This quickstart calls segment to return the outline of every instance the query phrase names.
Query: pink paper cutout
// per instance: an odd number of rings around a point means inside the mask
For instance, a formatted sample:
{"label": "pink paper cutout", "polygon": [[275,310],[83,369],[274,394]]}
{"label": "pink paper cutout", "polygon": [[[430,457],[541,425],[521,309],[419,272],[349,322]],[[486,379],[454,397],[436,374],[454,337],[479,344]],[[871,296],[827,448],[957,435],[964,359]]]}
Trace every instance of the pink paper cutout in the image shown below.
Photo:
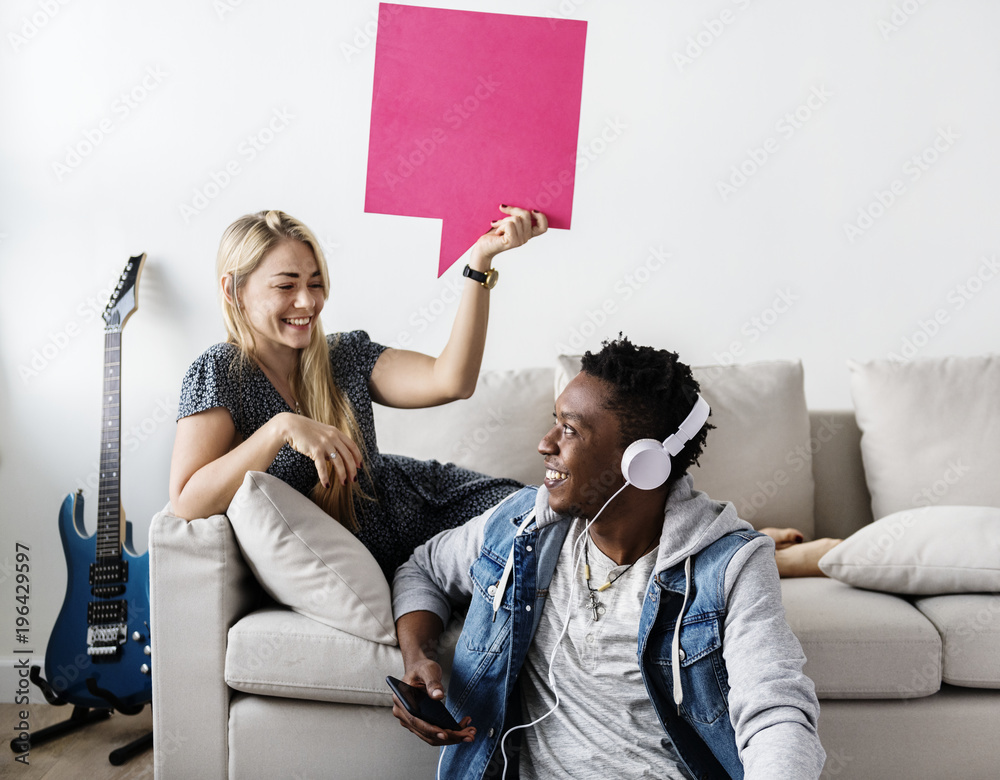
{"label": "pink paper cutout", "polygon": [[365,206],[365,212],[443,219],[438,277],[490,229],[489,221],[505,216],[497,208],[501,202],[544,212],[551,227],[568,229],[571,223],[586,32],[585,21],[449,10],[381,3],[379,8]]}

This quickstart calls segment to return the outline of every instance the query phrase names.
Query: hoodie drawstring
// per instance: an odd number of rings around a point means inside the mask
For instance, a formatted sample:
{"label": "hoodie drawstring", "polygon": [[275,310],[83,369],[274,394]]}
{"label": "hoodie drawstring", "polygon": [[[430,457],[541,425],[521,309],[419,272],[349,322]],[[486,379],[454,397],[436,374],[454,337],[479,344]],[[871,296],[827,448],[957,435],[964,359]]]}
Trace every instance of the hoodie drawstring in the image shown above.
{"label": "hoodie drawstring", "polygon": [[683,696],[680,669],[680,628],[689,598],[691,581],[691,558],[689,555],[685,561],[685,592],[681,608],[676,621],[671,648],[673,687],[673,696],[679,715]]}
{"label": "hoodie drawstring", "polygon": [[534,512],[531,512],[524,520],[518,528],[501,578],[496,585],[493,595],[493,621],[495,622],[496,616],[499,610],[512,571],[514,559],[514,550],[517,538],[534,518]]}

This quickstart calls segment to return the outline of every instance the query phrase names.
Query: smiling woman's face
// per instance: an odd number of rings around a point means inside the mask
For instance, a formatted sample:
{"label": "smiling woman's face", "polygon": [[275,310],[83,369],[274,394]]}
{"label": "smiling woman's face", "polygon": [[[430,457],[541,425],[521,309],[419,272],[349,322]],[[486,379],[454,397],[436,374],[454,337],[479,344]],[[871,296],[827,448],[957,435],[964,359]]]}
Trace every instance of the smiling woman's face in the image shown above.
{"label": "smiling woman's face", "polygon": [[299,350],[308,346],[314,324],[324,305],[325,297],[322,278],[313,251],[305,244],[295,239],[284,239],[268,252],[237,293],[237,301],[255,335],[258,352],[262,354],[289,349]]}
{"label": "smiling woman's face", "polygon": [[609,390],[605,381],[585,373],[580,373],[569,383],[556,402],[556,422],[539,444],[538,451],[545,456],[546,475],[545,484],[549,492],[549,505],[557,513],[590,519],[594,516],[607,500],[623,483],[621,460],[623,452],[619,421],[616,415],[605,407],[605,399]]}

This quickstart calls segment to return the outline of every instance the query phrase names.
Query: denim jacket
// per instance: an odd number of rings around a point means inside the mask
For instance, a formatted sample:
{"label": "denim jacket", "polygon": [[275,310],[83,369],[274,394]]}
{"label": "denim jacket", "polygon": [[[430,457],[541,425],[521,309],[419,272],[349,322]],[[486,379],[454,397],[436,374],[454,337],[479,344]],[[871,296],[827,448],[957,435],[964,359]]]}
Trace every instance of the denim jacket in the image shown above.
{"label": "denim jacket", "polygon": [[[414,583],[412,564],[432,560],[427,555],[447,556],[459,548],[465,558],[478,545],[464,589],[457,581],[437,583],[454,600],[456,588],[468,597],[468,614],[455,650],[447,701],[452,713],[471,715],[478,732],[475,741],[445,748],[439,777],[482,778],[505,731],[505,721],[520,716],[507,710],[519,707],[518,676],[545,605],[547,589],[570,525],[569,518],[536,518],[541,501],[536,488],[524,488],[480,520],[481,528],[475,539],[456,540],[450,549],[445,544],[463,529],[440,534],[398,571],[394,588]],[[699,497],[715,507],[715,520],[699,519],[702,545],[669,566],[661,550],[642,605],[636,648],[645,686],[663,728],[693,778],[744,778],[740,749],[750,737],[744,732],[739,747],[729,702],[730,677],[724,653],[727,606],[726,572],[740,550],[761,536],[741,521],[717,523],[722,505],[691,489],[689,476],[684,478],[679,494],[687,502]],[[815,737],[816,701],[807,677],[781,704],[803,705],[795,713],[765,720],[765,726],[794,720],[807,727],[814,744],[810,746],[822,767],[822,749]],[[397,617],[420,601],[420,595],[410,592],[393,597]],[[676,624],[683,605],[677,648],[673,647]],[[759,713],[741,714],[740,721],[751,724]],[[510,576],[503,576],[509,556],[512,560]],[[429,601],[422,607],[441,613]]]}

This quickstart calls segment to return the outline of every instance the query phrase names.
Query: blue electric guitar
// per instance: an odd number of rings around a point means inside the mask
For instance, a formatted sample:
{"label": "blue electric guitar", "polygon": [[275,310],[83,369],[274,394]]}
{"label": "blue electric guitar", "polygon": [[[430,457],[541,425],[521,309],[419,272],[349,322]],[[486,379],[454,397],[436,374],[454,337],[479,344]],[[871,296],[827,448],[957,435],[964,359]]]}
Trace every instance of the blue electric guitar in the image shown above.
{"label": "blue electric guitar", "polygon": [[152,699],[149,639],[149,569],[147,552],[137,556],[132,545],[132,524],[125,521],[120,501],[120,421],[121,333],[126,321],[137,308],[137,285],[146,255],[131,257],[104,312],[105,334],[102,432],[97,533],[87,538],[83,518],[83,498],[81,492],[67,496],[60,509],[59,528],[68,568],[67,593],[48,643],[45,659],[46,678],[51,691],[64,701],[83,707],[105,708],[112,707],[130,715]]}

